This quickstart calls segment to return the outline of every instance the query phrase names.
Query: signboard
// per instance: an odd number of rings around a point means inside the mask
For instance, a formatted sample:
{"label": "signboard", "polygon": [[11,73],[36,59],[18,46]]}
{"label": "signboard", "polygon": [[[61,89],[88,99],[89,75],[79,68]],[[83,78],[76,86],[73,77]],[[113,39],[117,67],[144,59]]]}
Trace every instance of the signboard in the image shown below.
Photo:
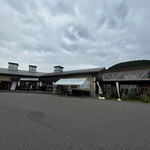
{"label": "signboard", "polygon": [[39,81],[39,79],[37,78],[20,78],[20,81]]}

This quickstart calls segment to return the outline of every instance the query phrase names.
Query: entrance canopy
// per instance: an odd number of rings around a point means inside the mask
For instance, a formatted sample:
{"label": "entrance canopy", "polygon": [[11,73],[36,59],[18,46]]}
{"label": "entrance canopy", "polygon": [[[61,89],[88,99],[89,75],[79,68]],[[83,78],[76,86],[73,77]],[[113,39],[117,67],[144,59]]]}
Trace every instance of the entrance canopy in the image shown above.
{"label": "entrance canopy", "polygon": [[65,79],[61,79],[56,82],[55,85],[84,85],[85,81],[86,83],[87,78],[69,78]]}

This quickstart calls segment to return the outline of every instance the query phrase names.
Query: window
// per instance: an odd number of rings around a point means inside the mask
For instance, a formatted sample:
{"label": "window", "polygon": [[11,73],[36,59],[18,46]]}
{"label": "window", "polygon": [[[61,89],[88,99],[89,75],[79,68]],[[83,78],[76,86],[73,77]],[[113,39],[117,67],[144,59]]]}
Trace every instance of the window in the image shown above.
{"label": "window", "polygon": [[137,78],[137,76],[136,71],[128,71],[130,72],[126,72],[125,75],[125,79],[128,80],[136,80]]}
{"label": "window", "polygon": [[124,79],[124,73],[122,72],[117,72],[115,73],[114,74],[114,79],[119,79],[117,80],[121,79]]}
{"label": "window", "polygon": [[71,88],[77,88],[77,85],[71,85]]}
{"label": "window", "polygon": [[112,80],[113,78],[113,74],[111,73],[105,73],[103,77],[104,80]]}
{"label": "window", "polygon": [[149,78],[148,74],[148,70],[142,70],[144,71],[139,71],[139,79],[148,79]]}

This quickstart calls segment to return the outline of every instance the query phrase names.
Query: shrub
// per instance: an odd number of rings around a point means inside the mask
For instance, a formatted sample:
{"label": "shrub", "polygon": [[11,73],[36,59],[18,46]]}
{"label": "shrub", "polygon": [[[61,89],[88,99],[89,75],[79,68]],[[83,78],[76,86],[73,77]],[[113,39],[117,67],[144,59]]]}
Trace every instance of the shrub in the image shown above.
{"label": "shrub", "polygon": [[122,100],[129,100],[129,98],[127,94],[123,93],[121,97]]}
{"label": "shrub", "polygon": [[111,97],[112,96],[108,93],[105,94],[105,99],[110,99]]}
{"label": "shrub", "polygon": [[150,100],[149,96],[145,95],[142,95],[141,97],[142,101],[146,103],[150,102]]}
{"label": "shrub", "polygon": [[133,93],[131,94],[127,94],[123,93],[121,97],[122,100],[140,100],[140,96],[137,95]]}
{"label": "shrub", "polygon": [[139,100],[139,96],[138,96],[135,94],[129,94],[128,96],[130,100]]}

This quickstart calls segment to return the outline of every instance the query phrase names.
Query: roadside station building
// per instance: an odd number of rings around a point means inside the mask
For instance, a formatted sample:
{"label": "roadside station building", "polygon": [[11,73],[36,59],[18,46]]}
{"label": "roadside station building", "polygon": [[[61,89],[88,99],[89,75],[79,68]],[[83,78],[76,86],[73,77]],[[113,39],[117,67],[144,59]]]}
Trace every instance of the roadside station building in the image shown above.
{"label": "roadside station building", "polygon": [[[0,89],[7,90],[38,90],[54,92],[66,93],[67,89],[71,90],[73,95],[81,95],[81,93],[85,95],[96,95],[98,90],[96,84],[96,80],[100,80],[102,79],[102,75],[101,71],[105,69],[104,67],[100,68],[86,69],[70,71],[63,71],[63,67],[61,66],[54,66],[54,72],[50,73],[36,72],[37,66],[29,65],[29,70],[27,71],[22,70],[18,70],[18,64],[9,62],[8,68],[0,68]],[[63,84],[62,82],[63,79]]]}
{"label": "roadside station building", "polygon": [[108,93],[112,95],[112,96],[116,96],[117,94],[117,90],[116,83],[120,84],[119,85],[119,90],[121,95],[122,93],[129,94],[144,95],[142,94],[150,95],[150,61],[146,61],[142,60],[143,61],[136,61],[126,62],[118,64],[115,65],[106,70],[103,71],[102,76],[102,80],[100,81],[99,82],[102,88],[104,93]]}
{"label": "roadside station building", "polygon": [[13,63],[9,62],[8,64],[8,68],[0,68],[0,89],[3,90],[8,90],[13,89],[13,90],[17,89],[28,90],[32,82],[33,86],[37,86],[35,85],[38,84],[39,78],[41,75],[46,74],[42,72],[37,72],[36,70],[37,66],[29,65],[29,69],[28,71],[22,70],[18,70],[18,68],[19,64],[15,63]]}
{"label": "roadside station building", "polygon": [[29,71],[22,70],[18,70],[18,64],[9,62],[8,68],[0,68],[0,90],[32,90],[45,91],[61,93],[67,93],[68,89],[73,95],[80,95],[82,94],[95,96],[101,94],[106,95],[104,94],[108,93],[115,97],[117,96],[119,91],[121,97],[122,93],[129,94],[144,95],[142,94],[150,95],[150,61],[146,60],[142,60],[140,61],[134,61],[121,63],[113,66],[107,69],[107,70],[103,67],[99,68],[85,69],[80,70],[64,71],[62,66],[54,66],[54,71],[50,73],[40,72],[36,72],[37,66],[29,65]]}
{"label": "roadside station building", "polygon": [[48,73],[42,76],[41,78],[59,78],[58,82],[54,83],[55,87],[55,90],[59,92],[66,92],[67,88],[68,89],[72,90],[72,94],[77,95],[81,95],[81,90],[84,94],[89,95],[93,95],[93,96],[97,94],[98,92],[98,88],[96,84],[96,80],[102,80],[102,70],[106,70],[105,69],[104,67],[99,68],[87,69],[78,70],[68,71],[63,71],[63,67],[61,66],[54,66],[54,72],[52,73]]}

